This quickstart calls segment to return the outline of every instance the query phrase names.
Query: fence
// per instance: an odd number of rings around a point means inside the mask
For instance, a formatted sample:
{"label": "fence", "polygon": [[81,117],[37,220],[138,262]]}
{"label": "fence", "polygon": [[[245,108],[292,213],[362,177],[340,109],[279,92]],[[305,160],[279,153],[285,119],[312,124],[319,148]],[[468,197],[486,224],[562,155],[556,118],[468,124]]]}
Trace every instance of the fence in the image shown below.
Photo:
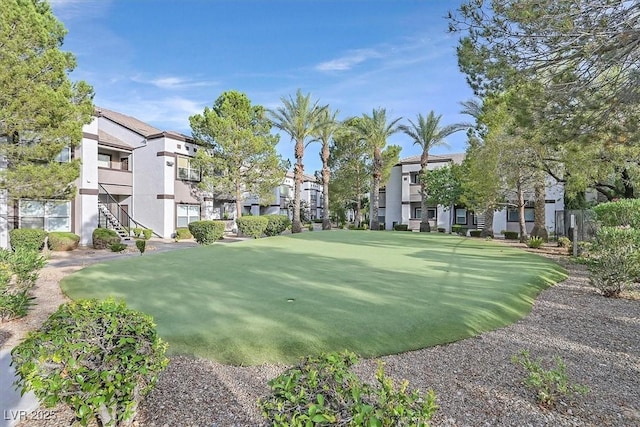
{"label": "fence", "polygon": [[578,241],[585,241],[592,240],[595,236],[597,225],[594,212],[590,210],[563,210],[555,212],[555,233],[557,237],[564,236],[571,238],[572,236],[571,223],[571,215],[575,215],[575,223],[577,230],[577,237]]}

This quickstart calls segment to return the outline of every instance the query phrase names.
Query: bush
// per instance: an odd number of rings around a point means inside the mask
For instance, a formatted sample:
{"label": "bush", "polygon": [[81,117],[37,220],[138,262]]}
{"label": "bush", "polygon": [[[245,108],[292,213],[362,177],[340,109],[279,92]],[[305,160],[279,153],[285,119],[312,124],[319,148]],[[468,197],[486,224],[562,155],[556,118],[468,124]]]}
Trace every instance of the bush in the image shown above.
{"label": "bush", "polygon": [[136,246],[139,251],[141,255],[145,252],[146,246],[146,240],[143,240],[139,239],[137,240],[136,241]]}
{"label": "bush", "polygon": [[117,243],[112,243],[109,247],[112,252],[116,252],[118,253],[124,251],[127,247],[127,245],[119,242]]}
{"label": "bush", "polygon": [[237,218],[236,221],[238,228],[238,232],[246,236],[251,237],[256,239],[260,237],[264,234],[268,224],[269,220],[264,216],[242,216],[244,217]]}
{"label": "bush", "polygon": [[504,236],[505,240],[519,240],[519,232],[513,231],[509,231],[503,230],[502,233]]}
{"label": "bush", "polygon": [[37,251],[22,248],[18,248],[15,252],[10,250],[0,249],[0,321],[4,321],[25,316],[33,303],[34,298],[30,294],[30,290],[34,286],[39,274],[39,270],[45,265],[45,260]]}
{"label": "bush", "polygon": [[394,226],[394,230],[397,231],[409,231],[408,228],[408,224],[397,224]]}
{"label": "bush", "polygon": [[19,318],[26,316],[29,310],[34,304],[35,297],[31,296],[28,290],[24,290],[13,293],[11,292],[5,292],[0,288],[0,321],[6,321]]}
{"label": "bush", "polygon": [[193,236],[187,227],[180,227],[182,228],[177,228],[176,230],[175,237],[176,235],[176,240],[182,240],[189,239],[193,238]]}
{"label": "bush", "polygon": [[456,224],[451,227],[452,234],[453,233],[457,234],[461,236],[466,236],[468,229],[468,228],[461,226],[463,225]]}
{"label": "bush", "polygon": [[614,297],[619,295],[623,288],[631,283],[640,276],[640,229],[621,227],[600,227],[597,232],[595,240],[591,249],[589,267],[591,284],[599,290],[605,297]]}
{"label": "bush", "polygon": [[317,219],[313,219],[312,222],[315,223],[321,224],[323,223],[323,219],[321,218],[315,218]]}
{"label": "bush", "polygon": [[446,231],[446,229],[444,228],[437,228],[437,232],[441,233],[445,233]]}
{"label": "bush", "polygon": [[225,227],[224,222],[218,221],[196,221],[189,223],[188,228],[198,244],[209,245],[223,238]]}
{"label": "bush", "polygon": [[27,249],[37,251],[41,250],[44,246],[44,243],[47,236],[47,232],[40,229],[33,229],[24,228],[20,229],[13,229],[9,231],[10,241],[11,248],[15,250],[19,248]]}
{"label": "bush", "polygon": [[143,229],[139,227],[136,227],[132,229],[133,234],[135,238],[139,238],[141,235],[143,231]]}
{"label": "bush", "polygon": [[385,376],[382,364],[380,362],[376,375],[377,386],[364,384],[350,368],[359,360],[352,352],[322,354],[318,357],[306,357],[300,363],[269,382],[272,394],[259,402],[264,417],[274,425],[284,426],[333,425],[378,426],[391,426],[416,425],[425,426],[437,409],[434,391],[429,391],[424,398],[417,391],[407,392],[408,384],[405,380],[397,389],[391,380]]}
{"label": "bush", "polygon": [[542,359],[532,360],[528,351],[522,351],[519,356],[513,356],[512,361],[524,368],[527,373],[524,383],[527,387],[534,389],[538,403],[542,406],[548,408],[553,408],[561,398],[569,397],[574,394],[585,394],[589,392],[588,387],[570,382],[566,373],[566,366],[560,357],[554,357],[555,367],[548,369],[543,369],[543,363]]}
{"label": "bush", "polygon": [[264,234],[269,237],[279,235],[285,231],[291,225],[291,221],[288,216],[282,215],[265,215],[264,217],[268,219],[267,225],[264,231]]}
{"label": "bush", "polygon": [[51,315],[39,330],[29,333],[26,339],[12,350],[11,354],[18,378],[16,384],[22,388],[22,392],[33,391],[40,402],[47,408],[62,402],[71,407],[82,425],[86,425],[90,419],[100,420],[101,425],[119,425],[133,419],[140,399],[153,388],[161,371],[166,367],[168,361],[165,357],[166,345],[158,336],[151,316],[125,308],[125,304],[113,301],[79,300],[62,305]]}
{"label": "bush", "polygon": [[570,248],[572,247],[572,243],[570,239],[568,237],[562,236],[563,237],[559,237],[557,241],[557,246],[563,248]]}
{"label": "bush", "polygon": [[314,227],[313,223],[309,223],[307,226],[308,231],[314,231]]}
{"label": "bush", "polygon": [[544,243],[544,239],[540,237],[535,236],[530,238],[529,238],[526,243],[526,244],[529,248],[538,249],[542,247]]}
{"label": "bush", "polygon": [[640,228],[640,199],[623,199],[613,202],[609,202],[596,205],[593,209],[596,214],[598,220],[602,226],[610,227],[623,226],[629,226],[635,228]]}
{"label": "bush", "polygon": [[470,236],[473,237],[481,237],[482,230],[470,230],[469,233]]}
{"label": "bush", "polygon": [[153,234],[153,230],[151,229],[143,229],[142,231],[143,237],[145,240],[149,240],[152,236]]}
{"label": "bush", "polygon": [[116,243],[120,243],[121,240],[119,235],[113,230],[104,228],[98,228],[93,231],[92,236],[92,241],[94,249],[104,249],[109,248],[112,244]]}
{"label": "bush", "polygon": [[66,232],[50,232],[48,235],[47,244],[48,248],[53,251],[71,251],[78,248],[80,237],[74,233]]}

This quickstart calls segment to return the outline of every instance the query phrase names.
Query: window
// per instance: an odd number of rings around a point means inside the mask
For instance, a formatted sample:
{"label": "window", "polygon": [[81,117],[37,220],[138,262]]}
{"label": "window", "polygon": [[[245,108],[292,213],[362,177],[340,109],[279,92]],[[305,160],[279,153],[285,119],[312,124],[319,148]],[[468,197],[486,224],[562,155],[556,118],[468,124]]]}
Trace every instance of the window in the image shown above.
{"label": "window", "polygon": [[191,159],[187,157],[183,157],[179,156],[177,159],[177,175],[178,179],[184,180],[195,181],[200,181],[200,169],[196,168],[191,165]]}
{"label": "window", "polygon": [[415,207],[413,211],[413,218],[421,218],[422,216],[421,208],[419,207]]}
{"label": "window", "polygon": [[[507,211],[507,222],[519,222],[519,209],[511,207]],[[529,207],[525,206],[524,214],[525,222],[534,222],[534,213],[535,211],[533,207]]]}
{"label": "window", "polygon": [[72,204],[68,201],[44,200],[46,201],[28,200],[23,199],[19,201],[19,228],[26,228],[44,229],[46,231],[71,231],[70,213]]}
{"label": "window", "polygon": [[177,221],[176,223],[177,227],[187,227],[189,223],[200,220],[200,205],[194,205],[178,204],[177,207]]}
{"label": "window", "polygon": [[467,210],[464,208],[456,208],[455,211],[455,223],[457,224],[466,225],[467,223]]}
{"label": "window", "polygon": [[429,220],[435,220],[437,217],[437,210],[434,208],[429,208],[427,212],[427,216]]}
{"label": "window", "polygon": [[60,163],[66,163],[70,162],[71,158],[71,151],[70,147],[65,147],[58,155],[55,160],[56,161]]}
{"label": "window", "polygon": [[98,153],[98,167],[109,168],[111,167],[111,155],[102,153]]}
{"label": "window", "polygon": [[125,158],[121,158],[121,170],[125,171],[129,171],[129,157],[123,157]]}
{"label": "window", "polygon": [[410,175],[411,183],[414,184],[420,184],[420,174],[417,172],[411,172]]}

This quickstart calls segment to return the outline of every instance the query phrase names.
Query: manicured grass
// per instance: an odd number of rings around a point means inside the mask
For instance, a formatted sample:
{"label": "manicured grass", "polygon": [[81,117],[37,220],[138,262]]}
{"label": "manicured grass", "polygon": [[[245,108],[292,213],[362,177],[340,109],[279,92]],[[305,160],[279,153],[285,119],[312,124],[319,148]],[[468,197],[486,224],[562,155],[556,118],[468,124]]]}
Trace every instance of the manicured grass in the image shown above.
{"label": "manicured grass", "polygon": [[325,351],[348,349],[366,357],[396,353],[454,341],[510,324],[528,313],[536,295],[544,288],[566,277],[562,268],[544,258],[496,243],[432,233],[349,231],[307,233],[145,255],[92,266],[71,275],[62,282],[62,289],[73,299],[114,297],[124,299],[130,307],[144,311],[154,316],[161,336],[169,342],[171,353],[191,354],[232,364],[258,364],[268,362],[293,362],[301,356]]}

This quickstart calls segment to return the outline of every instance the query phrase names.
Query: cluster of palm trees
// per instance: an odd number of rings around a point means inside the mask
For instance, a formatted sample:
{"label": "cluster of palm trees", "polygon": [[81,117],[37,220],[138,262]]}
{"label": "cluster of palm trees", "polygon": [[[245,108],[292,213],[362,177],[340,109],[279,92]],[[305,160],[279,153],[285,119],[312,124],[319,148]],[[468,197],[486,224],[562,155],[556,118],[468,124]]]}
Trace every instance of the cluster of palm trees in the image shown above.
{"label": "cluster of palm trees", "polygon": [[[318,100],[312,100],[310,92],[305,95],[299,88],[295,96],[281,97],[282,106],[270,111],[272,122],[275,127],[289,135],[295,144],[294,153],[295,158],[294,173],[294,205],[292,233],[302,232],[302,224],[300,218],[300,191],[303,180],[304,166],[303,161],[305,148],[312,142],[321,142],[320,156],[322,161],[322,170],[321,174],[324,194],[322,229],[326,230],[331,228],[329,210],[330,148],[333,136],[343,123],[337,119],[338,111],[330,109],[329,105],[320,105]],[[397,132],[403,132],[411,138],[414,144],[421,147],[420,175],[422,214],[420,231],[430,231],[427,213],[427,193],[426,182],[422,177],[426,173],[429,153],[436,146],[446,145],[444,139],[455,132],[468,128],[468,125],[458,124],[440,127],[441,115],[437,115],[431,110],[426,117],[419,113],[416,121],[408,120],[409,125],[398,124],[402,118],[388,119],[384,108],[373,109],[372,115],[364,114],[357,120],[350,120],[357,136],[367,142],[372,157],[371,182],[371,202],[370,230],[380,230],[378,216],[380,187],[386,183],[382,182],[383,174],[383,151],[390,136]]]}

